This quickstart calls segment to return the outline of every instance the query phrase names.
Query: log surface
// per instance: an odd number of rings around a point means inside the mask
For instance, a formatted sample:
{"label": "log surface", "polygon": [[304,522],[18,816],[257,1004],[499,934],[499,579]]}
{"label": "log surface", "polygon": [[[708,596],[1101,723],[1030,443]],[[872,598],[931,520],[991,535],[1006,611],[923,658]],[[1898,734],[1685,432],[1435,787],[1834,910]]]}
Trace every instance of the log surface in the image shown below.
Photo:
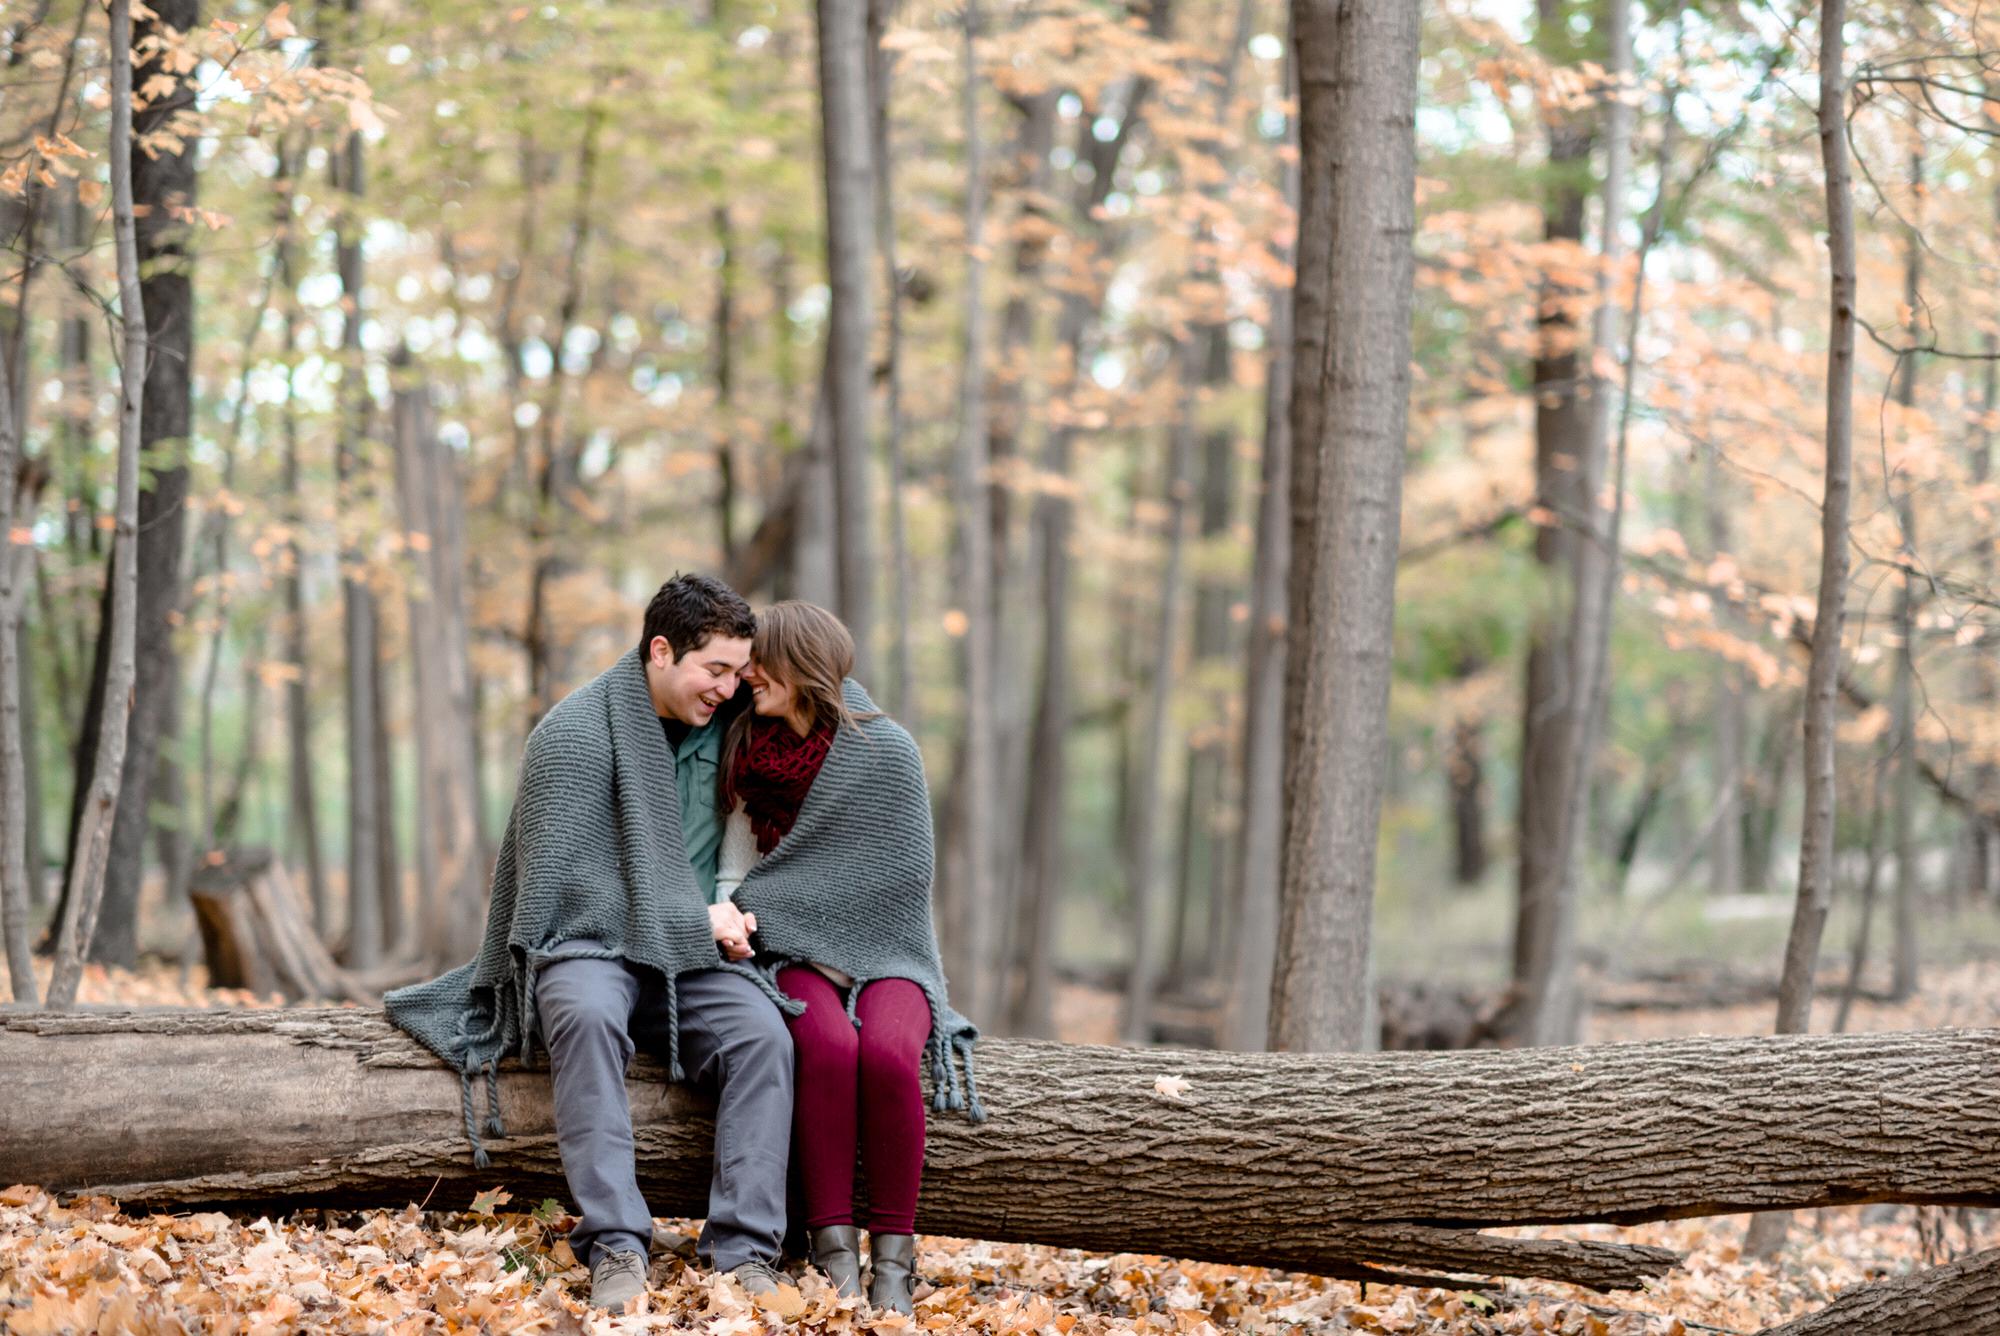
{"label": "log surface", "polygon": [[2000,1331],[2000,1250],[1989,1250],[1928,1270],[1848,1290],[1819,1311],[1779,1326],[1765,1329],[1759,1336],[1913,1336],[1993,1336]]}
{"label": "log surface", "polygon": [[[1022,1041],[982,1042],[977,1076],[991,1119],[975,1127],[954,1114],[932,1116],[919,1227],[929,1232],[1340,1273],[1342,1260],[1550,1276],[1554,1270],[1503,1266],[1510,1256],[1591,1257],[1630,1271],[1629,1249],[1437,1232],[1509,1224],[1643,1220],[1877,1201],[2000,1205],[2000,1031],[1939,1031],[1908,1034],[1681,1040],[1590,1048],[1429,1054],[1256,1055],[1097,1048]],[[564,1196],[546,1072],[505,1068],[499,1082],[508,1137],[488,1139],[493,1168],[474,1171],[463,1139],[459,1080],[372,1009],[43,1012],[0,1010],[0,1074],[16,1097],[0,1103],[0,1180],[106,1192],[125,1201],[165,1206],[456,1205],[497,1182],[520,1194]],[[708,1102],[641,1058],[629,1078],[641,1184],[659,1214],[703,1214],[712,1136]]]}

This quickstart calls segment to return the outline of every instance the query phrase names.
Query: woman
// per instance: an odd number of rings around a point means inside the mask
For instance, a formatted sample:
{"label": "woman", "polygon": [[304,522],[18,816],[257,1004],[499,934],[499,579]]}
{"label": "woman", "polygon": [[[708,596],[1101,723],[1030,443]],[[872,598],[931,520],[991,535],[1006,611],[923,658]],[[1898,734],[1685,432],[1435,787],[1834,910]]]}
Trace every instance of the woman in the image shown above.
{"label": "woman", "polygon": [[[934,841],[921,757],[909,733],[879,711],[849,674],[855,661],[852,636],[836,617],[815,605],[791,600],[760,613],[747,680],[753,689],[752,710],[733,722],[725,741],[718,801],[727,815],[717,888],[756,920],[759,963],[804,1010],[789,1019],[797,1057],[793,1156],[800,1166],[814,1258],[842,1294],[862,1293],[854,1187],[857,1149],[869,1184],[870,1303],[907,1314],[912,1311],[915,1214],[926,1134],[919,1065],[928,1055],[936,1088],[934,1108],[963,1108],[975,1121],[982,1117],[970,1076],[971,1024],[950,1010],[930,910]],[[951,1058],[956,1051],[966,1067],[962,1089]]]}

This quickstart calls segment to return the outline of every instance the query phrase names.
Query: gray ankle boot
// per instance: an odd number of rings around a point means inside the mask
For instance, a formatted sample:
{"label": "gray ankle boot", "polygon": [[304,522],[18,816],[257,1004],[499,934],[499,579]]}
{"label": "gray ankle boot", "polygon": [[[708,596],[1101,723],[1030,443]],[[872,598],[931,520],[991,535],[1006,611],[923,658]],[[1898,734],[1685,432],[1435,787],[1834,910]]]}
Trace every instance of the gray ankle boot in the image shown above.
{"label": "gray ankle boot", "polygon": [[871,1273],[868,1295],[870,1305],[910,1316],[913,1312],[915,1240],[913,1235],[870,1233]]}
{"label": "gray ankle boot", "polygon": [[861,1297],[862,1292],[859,1246],[859,1230],[854,1225],[834,1225],[813,1229],[810,1236],[813,1262],[828,1278],[841,1296]]}

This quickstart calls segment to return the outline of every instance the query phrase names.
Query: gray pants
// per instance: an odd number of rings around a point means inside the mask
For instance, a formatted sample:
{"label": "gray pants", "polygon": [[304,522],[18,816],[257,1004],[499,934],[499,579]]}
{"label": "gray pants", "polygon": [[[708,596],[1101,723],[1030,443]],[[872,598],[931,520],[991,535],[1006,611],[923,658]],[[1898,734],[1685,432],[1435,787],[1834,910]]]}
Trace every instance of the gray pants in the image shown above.
{"label": "gray pants", "polygon": [[[668,1040],[665,986],[656,973],[615,959],[570,958],[545,964],[536,978],[536,1007],[552,1070],[558,1148],[580,1222],[572,1234],[572,1249],[586,1265],[603,1253],[627,1249],[648,1256],[653,1220],[636,1182],[633,1130],[623,1077],[638,1045],[665,1058]],[[786,1220],[786,1191],[793,1094],[793,1057],[790,1036],[777,1007],[752,982],[731,972],[703,971],[678,976],[679,1056],[687,1077],[717,1092],[715,1154],[708,1214],[697,1249],[708,1264],[725,1270],[751,1259],[776,1260]]]}

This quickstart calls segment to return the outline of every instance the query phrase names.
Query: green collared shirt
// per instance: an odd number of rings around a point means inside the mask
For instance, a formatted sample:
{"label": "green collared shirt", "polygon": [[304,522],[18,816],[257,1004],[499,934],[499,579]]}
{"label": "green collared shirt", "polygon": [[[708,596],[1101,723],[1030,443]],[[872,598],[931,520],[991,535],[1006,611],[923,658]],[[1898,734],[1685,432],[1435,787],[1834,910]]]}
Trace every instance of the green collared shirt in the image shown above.
{"label": "green collared shirt", "polygon": [[[682,819],[682,837],[698,886],[711,904],[717,901],[716,884],[723,830],[716,808],[723,730],[713,723],[688,730],[675,747],[677,787]],[[674,721],[663,717],[661,722],[671,744],[677,730]]]}

